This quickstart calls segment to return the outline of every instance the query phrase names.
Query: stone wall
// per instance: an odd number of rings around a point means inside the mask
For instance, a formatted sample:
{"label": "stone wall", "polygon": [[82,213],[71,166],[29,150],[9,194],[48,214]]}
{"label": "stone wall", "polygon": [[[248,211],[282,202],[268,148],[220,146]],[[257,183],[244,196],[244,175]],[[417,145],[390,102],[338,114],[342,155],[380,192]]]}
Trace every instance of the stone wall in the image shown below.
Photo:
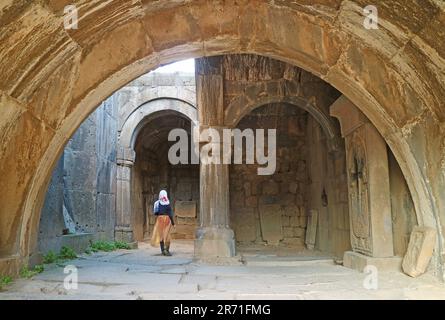
{"label": "stone wall", "polygon": [[391,199],[391,205],[393,229],[394,254],[401,257],[405,256],[409,241],[411,232],[418,224],[413,201],[404,177],[397,162],[389,148],[388,149],[389,171],[389,176]]}
{"label": "stone wall", "polygon": [[257,175],[257,165],[237,164],[230,165],[230,198],[231,226],[235,232],[237,242],[249,242],[277,244],[281,241],[302,247],[304,243],[305,232],[307,220],[307,205],[308,201],[307,188],[308,180],[306,164],[306,130],[307,114],[297,107],[281,104],[274,104],[258,108],[242,119],[237,128],[243,130],[247,128],[257,129],[277,129],[277,167],[274,175]]}
{"label": "stone wall", "polygon": [[309,209],[314,210],[318,215],[316,233],[315,248],[322,251],[331,253],[337,257],[342,257],[345,251],[350,249],[350,234],[347,184],[344,145],[339,149],[342,150],[334,154],[330,153],[327,147],[326,137],[319,124],[313,119],[309,117],[307,129],[308,149],[307,159],[308,165],[309,183],[308,187],[309,193]]}
{"label": "stone wall", "polygon": [[[133,203],[135,204],[135,236],[137,240],[147,239],[151,236],[156,218],[153,213],[153,204],[158,198],[159,191],[163,189],[167,190],[175,216],[176,226],[176,231],[172,234],[172,238],[179,239],[193,239],[195,235],[195,231],[197,224],[197,213],[199,209],[199,165],[182,165],[168,166],[165,170],[157,159],[147,159],[144,154],[139,154],[146,159],[136,161],[134,171],[135,180],[134,181]],[[167,171],[168,175],[162,176],[163,171]]]}
{"label": "stone wall", "polygon": [[[116,184],[117,109],[113,96],[104,102],[79,128],[69,141],[54,173],[47,195],[41,217],[39,240],[40,251],[45,252],[49,250],[58,250],[63,243],[63,229],[69,229],[70,225],[67,219],[74,223],[71,229],[71,233],[80,234],[89,234],[88,238],[113,240],[114,236],[114,227]],[[64,207],[69,217],[63,216]]]}
{"label": "stone wall", "polygon": [[64,197],[64,155],[62,154],[53,172],[40,218],[39,239],[38,243],[39,245],[39,251],[46,252],[49,250],[57,250],[63,231],[66,227],[65,220],[63,215]]}

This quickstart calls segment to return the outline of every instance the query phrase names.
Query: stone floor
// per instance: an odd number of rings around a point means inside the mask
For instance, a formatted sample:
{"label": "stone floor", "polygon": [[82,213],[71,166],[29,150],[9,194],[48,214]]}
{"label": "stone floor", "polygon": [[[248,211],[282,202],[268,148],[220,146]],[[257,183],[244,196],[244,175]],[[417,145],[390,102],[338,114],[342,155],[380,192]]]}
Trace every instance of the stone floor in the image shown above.
{"label": "stone floor", "polygon": [[[229,263],[228,265],[214,265],[198,264],[192,260],[193,244],[189,241],[176,241],[172,247],[173,257],[165,257],[159,254],[157,249],[141,242],[139,250],[121,250],[109,253],[98,253],[91,255],[84,255],[77,259],[64,264],[47,266],[44,272],[28,280],[18,279],[0,294],[0,299],[195,299],[445,299],[445,285],[441,284],[432,276],[427,274],[415,279],[410,278],[400,273],[378,273],[378,290],[366,290],[363,285],[366,275],[335,264],[332,259],[315,252],[305,251],[292,255],[284,250],[273,250],[262,247],[241,248],[242,262]],[[63,280],[66,275],[63,271],[66,264],[75,265],[78,269],[79,286],[77,290],[65,290]]]}

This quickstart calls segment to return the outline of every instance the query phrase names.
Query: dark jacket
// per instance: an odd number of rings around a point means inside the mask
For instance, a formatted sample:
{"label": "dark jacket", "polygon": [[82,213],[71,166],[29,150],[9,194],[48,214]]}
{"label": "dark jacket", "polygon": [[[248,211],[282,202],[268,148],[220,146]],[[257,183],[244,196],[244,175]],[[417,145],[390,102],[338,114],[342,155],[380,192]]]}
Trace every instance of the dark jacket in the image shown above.
{"label": "dark jacket", "polygon": [[166,205],[163,205],[159,203],[158,208],[157,206],[158,211],[153,213],[158,216],[159,215],[168,215],[170,218],[172,225],[176,224],[174,222],[173,216],[174,217],[172,209],[170,204]]}

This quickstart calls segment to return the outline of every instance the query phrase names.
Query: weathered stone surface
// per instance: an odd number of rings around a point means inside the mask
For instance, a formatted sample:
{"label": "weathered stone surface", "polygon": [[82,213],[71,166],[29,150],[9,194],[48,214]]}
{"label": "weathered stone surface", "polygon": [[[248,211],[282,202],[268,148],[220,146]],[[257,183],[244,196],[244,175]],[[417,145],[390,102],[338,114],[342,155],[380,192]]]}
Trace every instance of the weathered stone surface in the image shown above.
{"label": "weathered stone surface", "polygon": [[239,242],[252,242],[256,240],[256,211],[252,208],[240,208],[231,213],[231,224],[234,230],[236,239]]}
{"label": "weathered stone surface", "polygon": [[278,244],[283,238],[283,231],[281,219],[281,205],[262,205],[258,208],[260,215],[261,227],[262,235],[264,240],[271,244]]}
{"label": "weathered stone surface", "polygon": [[[306,115],[296,107],[285,103],[279,104],[266,105],[255,110],[248,114],[239,122],[238,127],[242,130],[246,128],[277,128],[277,141],[279,145],[277,152],[277,169],[274,174],[267,176],[258,176],[256,170],[258,165],[232,165],[230,169],[231,206],[232,216],[231,224],[236,231],[238,222],[245,226],[244,220],[246,213],[249,217],[252,209],[257,213],[261,205],[278,205],[282,214],[281,222],[283,227],[283,239],[291,239],[301,237],[304,231],[297,228],[306,228],[300,216],[300,208],[296,205],[297,197],[301,198],[301,206],[304,210],[308,196],[304,194],[307,181],[306,166],[297,165],[305,160],[306,154],[304,148],[306,135],[289,130],[288,123],[293,122],[297,123],[303,133],[306,129]],[[230,83],[230,90],[235,91],[236,86],[243,88],[247,85],[240,80],[246,81],[245,77],[249,77],[249,85],[253,88],[255,81],[267,78],[272,72],[274,77],[281,77],[280,72],[275,73],[275,64],[269,65],[269,60],[263,65],[255,65],[252,76],[239,71],[234,71],[227,68],[226,83]],[[265,239],[261,231],[261,225],[259,221],[252,221],[252,230],[247,231],[249,241],[263,242]],[[239,240],[240,232],[235,232],[238,242]],[[299,171],[305,171],[304,175],[299,175]],[[302,241],[293,241],[299,245]],[[252,239],[255,234],[257,239]]]}
{"label": "weathered stone surface", "polygon": [[196,225],[177,225],[172,233],[172,238],[175,239],[195,239]]}
{"label": "weathered stone surface", "polygon": [[[31,108],[26,101],[35,94],[34,106],[42,106],[47,94],[35,92],[37,88],[49,88],[54,80],[50,75],[66,60],[79,67],[74,88],[68,88],[65,97],[49,98],[49,107],[38,117],[28,110],[18,119],[13,111],[2,114],[2,123],[13,124],[1,139],[0,198],[0,250],[5,258],[19,253],[26,261],[37,221],[34,207],[43,202],[44,192],[40,192],[49,181],[49,172],[61,149],[80,122],[107,96],[121,86],[157,64],[187,57],[227,53],[254,52],[297,65],[325,79],[351,99],[371,120],[386,140],[398,159],[412,194],[417,214],[423,224],[439,229],[444,215],[444,180],[441,175],[443,164],[443,94],[445,50],[443,31],[444,7],[441,1],[389,1],[379,4],[379,29],[369,33],[362,25],[362,9],[367,3],[360,1],[274,1],[260,1],[224,2],[204,5],[200,2],[168,1],[73,1],[81,7],[81,29],[64,31],[62,10],[67,1],[5,1],[0,4],[0,54],[2,79],[0,90],[12,98],[20,100],[24,109]],[[42,120],[61,112],[55,122],[61,125],[54,131]],[[57,105],[58,98],[71,102],[64,113]],[[71,78],[77,68],[68,68]],[[69,59],[81,55],[81,60],[77,62]],[[334,193],[328,191],[331,201]],[[444,238],[439,238],[442,248]]]}
{"label": "weathered stone surface", "polygon": [[415,227],[412,232],[411,235],[406,255],[404,256],[402,266],[404,273],[405,273],[412,277],[416,277],[424,273],[428,266],[431,259],[436,242],[436,232],[434,229],[426,227]]}
{"label": "weathered stone surface", "polygon": [[305,241],[305,243],[308,249],[314,249],[315,245],[316,238],[316,234],[318,223],[318,210],[310,210],[307,227]]}
{"label": "weathered stone surface", "polygon": [[[103,240],[112,240],[114,236],[116,205],[116,188],[117,176],[116,165],[117,127],[116,110],[113,106],[111,99],[102,104],[81,126],[68,143],[60,160],[63,172],[62,186],[56,192],[57,183],[56,178],[59,173],[56,169],[47,194],[46,204],[42,212],[42,221],[40,227],[39,248],[44,253],[48,250],[61,247],[60,237],[64,228],[63,212],[61,206],[65,206],[70,218],[74,223],[76,232],[80,233],[85,232],[91,233],[91,237]],[[62,198],[57,210],[51,209],[53,200],[59,194]]]}
{"label": "weathered stone surface", "polygon": [[372,266],[376,267],[378,271],[401,271],[402,258],[394,256],[392,257],[378,258],[380,257],[372,257],[355,252],[349,251],[345,251],[343,258],[343,265],[348,268],[356,270],[360,272],[364,272],[364,269],[368,266]]}
{"label": "weathered stone surface", "polygon": [[51,243],[56,237],[60,237],[66,227],[64,222],[63,211],[64,194],[63,173],[64,160],[62,155],[53,173],[45,201],[40,218],[40,227],[38,239],[39,251],[45,253],[49,250],[51,250]]}
{"label": "weathered stone surface", "polygon": [[196,202],[194,201],[175,201],[175,205],[174,209],[175,211],[175,215],[179,217],[188,217],[195,218],[196,216]]}
{"label": "weathered stone surface", "polygon": [[349,203],[349,211],[351,222],[351,242],[354,251],[374,257],[390,257],[394,255],[390,191],[387,146],[384,140],[377,130],[361,111],[345,97],[340,97],[330,108],[331,114],[339,119],[342,129],[342,134],[345,139],[346,149],[346,163],[348,183]]}

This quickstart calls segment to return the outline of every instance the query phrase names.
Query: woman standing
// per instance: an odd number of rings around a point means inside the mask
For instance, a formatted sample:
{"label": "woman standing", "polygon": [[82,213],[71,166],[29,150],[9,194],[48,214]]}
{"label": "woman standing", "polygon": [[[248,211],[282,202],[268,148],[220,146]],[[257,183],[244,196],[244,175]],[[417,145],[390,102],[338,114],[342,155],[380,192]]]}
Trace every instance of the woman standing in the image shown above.
{"label": "woman standing", "polygon": [[174,226],[173,212],[167,194],[166,190],[161,190],[159,194],[159,200],[156,201],[154,205],[154,213],[157,217],[152,236],[151,243],[152,246],[156,246],[160,245],[161,251],[163,255],[167,256],[171,256],[171,253],[169,252],[170,242],[170,234],[172,226]]}

